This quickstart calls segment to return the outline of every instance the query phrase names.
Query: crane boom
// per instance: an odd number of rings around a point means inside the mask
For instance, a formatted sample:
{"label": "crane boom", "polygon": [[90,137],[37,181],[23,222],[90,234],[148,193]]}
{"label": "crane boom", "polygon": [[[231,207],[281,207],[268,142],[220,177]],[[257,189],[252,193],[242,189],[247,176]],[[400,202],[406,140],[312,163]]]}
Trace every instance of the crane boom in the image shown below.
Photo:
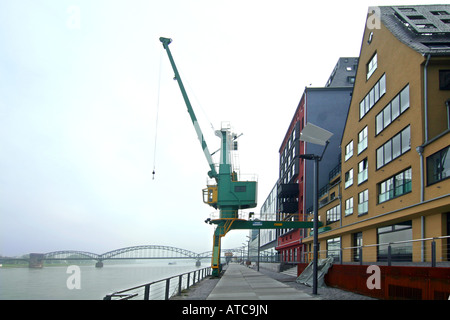
{"label": "crane boom", "polygon": [[211,169],[211,171],[207,173],[210,178],[218,179],[218,175],[213,162],[212,157],[205,140],[201,129],[187,94],[178,71],[171,53],[169,48],[169,44],[173,41],[168,38],[161,37],[160,40],[162,42],[163,46],[167,53],[174,72],[175,74],[175,78],[179,85],[183,97],[187,107],[187,109],[193,124],[205,156]]}

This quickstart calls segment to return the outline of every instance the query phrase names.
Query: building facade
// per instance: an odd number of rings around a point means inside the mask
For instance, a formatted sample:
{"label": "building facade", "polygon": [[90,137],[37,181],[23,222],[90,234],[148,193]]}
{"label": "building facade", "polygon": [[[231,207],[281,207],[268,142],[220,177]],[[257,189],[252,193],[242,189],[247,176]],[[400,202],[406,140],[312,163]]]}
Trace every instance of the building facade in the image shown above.
{"label": "building facade", "polygon": [[[450,235],[450,162],[449,158],[450,124],[450,5],[437,5],[432,6],[400,6],[378,7],[369,13],[364,31],[353,93],[341,141],[341,171],[339,180],[326,182],[328,193],[321,199],[320,220],[324,225],[319,231],[320,250],[327,250],[338,259],[355,262],[364,257],[364,261],[384,261],[387,255],[387,243],[396,243],[389,249],[394,259],[405,261],[430,261],[431,242],[411,240],[436,237],[437,261],[448,261],[450,257],[449,243],[445,236]],[[313,239],[310,235],[303,240],[310,252]],[[331,191],[336,196],[331,200]]]}
{"label": "building facade", "polygon": [[[277,235],[275,229],[261,229],[259,232],[259,242],[255,245],[259,246],[260,250],[261,261],[267,262],[278,261],[277,253],[275,249],[277,244]],[[278,184],[276,183],[261,207],[260,212],[260,220],[267,221],[275,221],[276,217],[278,197],[278,190],[277,188]]]}
{"label": "building facade", "polygon": [[[307,87],[304,91],[279,150],[279,177],[277,189],[278,194],[277,219],[288,221],[305,221],[307,210],[313,206],[313,164],[300,158],[299,155],[309,153],[321,153],[321,148],[315,145],[300,141],[300,133],[308,122],[327,129],[334,134],[327,149],[327,155],[321,163],[321,171],[319,175],[319,181],[324,184],[329,178],[329,171],[338,166],[340,162],[339,151],[341,138],[351,97],[358,58],[340,58],[325,87],[315,88]],[[281,229],[276,232],[278,241],[276,248],[280,254],[282,261],[299,261],[304,251],[302,240],[307,234],[306,230],[300,229]]]}

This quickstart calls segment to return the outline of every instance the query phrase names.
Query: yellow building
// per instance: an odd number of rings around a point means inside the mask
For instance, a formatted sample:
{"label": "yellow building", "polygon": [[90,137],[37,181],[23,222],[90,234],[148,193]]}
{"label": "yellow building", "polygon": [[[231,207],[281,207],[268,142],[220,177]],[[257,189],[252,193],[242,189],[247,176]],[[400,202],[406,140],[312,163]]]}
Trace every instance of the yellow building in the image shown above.
{"label": "yellow building", "polygon": [[[370,8],[364,32],[352,98],[341,143],[341,168],[340,179],[332,178],[328,192],[320,200],[319,219],[324,225],[319,231],[320,251],[340,257],[344,262],[355,261],[383,261],[387,256],[388,246],[381,244],[392,243],[390,253],[394,261],[431,261],[431,241],[410,241],[418,239],[442,237],[436,240],[436,261],[450,261],[450,240],[444,237],[450,234],[450,164],[449,158],[450,130],[450,5],[434,5],[430,6],[395,6]],[[313,240],[311,236],[302,241],[310,246]]]}

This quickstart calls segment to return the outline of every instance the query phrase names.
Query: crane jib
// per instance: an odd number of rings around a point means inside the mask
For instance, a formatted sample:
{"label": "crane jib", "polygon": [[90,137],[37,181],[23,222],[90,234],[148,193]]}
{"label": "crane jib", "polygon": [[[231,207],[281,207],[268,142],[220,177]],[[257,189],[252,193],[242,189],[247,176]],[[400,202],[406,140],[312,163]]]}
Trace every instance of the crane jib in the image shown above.
{"label": "crane jib", "polygon": [[204,139],[203,134],[196,117],[193,109],[190,102],[183,84],[177,68],[168,46],[172,41],[171,39],[161,37],[160,40],[163,44],[163,46],[167,53],[174,72],[175,74],[175,78],[178,83],[184,99],[191,119],[196,131],[199,140],[206,158],[211,170],[208,174],[211,178],[216,178],[217,180],[218,175],[213,162],[212,157],[210,153],[205,140]]}

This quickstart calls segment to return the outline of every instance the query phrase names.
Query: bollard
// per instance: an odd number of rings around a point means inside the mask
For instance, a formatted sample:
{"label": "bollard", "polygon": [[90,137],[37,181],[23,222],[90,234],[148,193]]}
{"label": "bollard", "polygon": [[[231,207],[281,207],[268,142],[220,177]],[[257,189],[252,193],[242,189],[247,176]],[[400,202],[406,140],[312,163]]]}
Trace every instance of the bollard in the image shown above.
{"label": "bollard", "polygon": [[150,284],[146,284],[148,285],[145,285],[144,296],[144,300],[149,300],[150,290]]}
{"label": "bollard", "polygon": [[179,297],[181,295],[182,287],[182,274],[181,276],[180,274],[179,279],[178,293]]}
{"label": "bollard", "polygon": [[166,280],[166,285],[165,296],[165,300],[169,300],[169,296],[170,282],[170,278],[169,278],[167,279]]}
{"label": "bollard", "polygon": [[433,240],[431,244],[431,267],[436,267],[436,243],[433,238]]}
{"label": "bollard", "polygon": [[388,256],[387,258],[388,262],[388,266],[391,266],[391,252],[392,252],[391,248],[391,244],[389,242],[388,249]]}

